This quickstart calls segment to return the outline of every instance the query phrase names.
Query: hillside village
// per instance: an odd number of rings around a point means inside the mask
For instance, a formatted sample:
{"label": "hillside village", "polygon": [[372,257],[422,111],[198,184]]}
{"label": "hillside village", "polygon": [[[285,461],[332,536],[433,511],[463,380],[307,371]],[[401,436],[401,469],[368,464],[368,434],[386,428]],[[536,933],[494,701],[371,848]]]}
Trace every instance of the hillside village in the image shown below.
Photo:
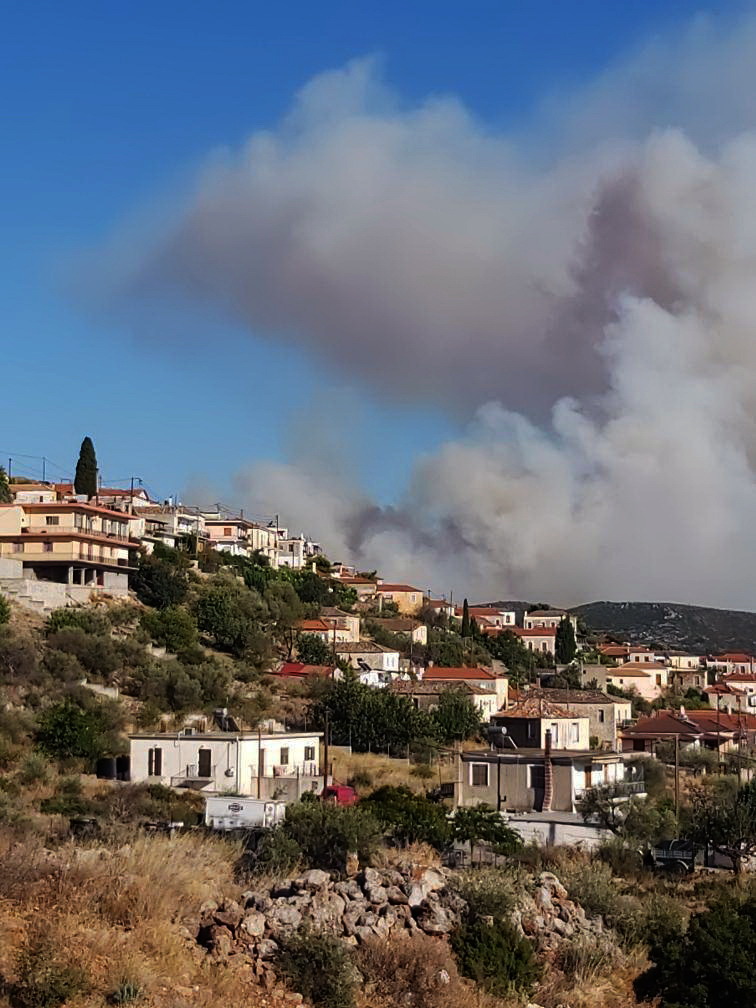
{"label": "hillside village", "polygon": [[[569,899],[550,867],[573,879],[572,899],[590,900],[586,878],[610,857],[622,860],[616,873],[646,871],[628,855],[641,846],[648,861],[682,835],[702,845],[708,865],[740,872],[756,853],[756,817],[737,840],[712,825],[712,814],[749,789],[756,756],[756,673],[751,655],[653,647],[594,632],[579,613],[540,603],[509,608],[460,600],[328,557],[327,546],[275,519],[257,520],[226,510],[155,501],[142,487],[117,488],[10,478],[0,470],[0,818],[10,844],[32,836],[43,861],[51,845],[89,843],[102,852],[125,829],[149,829],[165,843],[195,844],[199,828],[225,838],[255,835],[250,871],[281,875],[310,867],[302,882],[269,885],[266,894],[191,907],[200,923],[189,932],[215,964],[244,961],[257,1005],[285,999],[286,983],[271,947],[294,942],[302,919],[317,926],[312,893],[337,907],[336,925],[324,929],[365,952],[400,926],[413,941],[458,940],[467,905],[449,889],[457,871],[499,871],[497,861],[530,849],[554,901]],[[562,918],[535,925],[512,895],[523,962],[535,953],[553,963],[567,955],[565,942],[604,943],[618,1005],[639,1003],[616,909],[594,906],[597,924],[583,934],[584,912],[571,901]],[[435,851],[419,883],[406,859],[376,873],[359,837],[368,817],[388,848]],[[561,987],[536,986],[535,964],[527,979],[481,986],[517,1004],[534,990],[548,1008],[589,975],[560,966]],[[347,842],[328,816],[356,816]],[[320,847],[312,839],[314,808],[319,810]],[[209,885],[232,885],[227,867]],[[499,919],[493,931],[515,941]],[[652,911],[635,895],[638,915]],[[185,1003],[206,1003],[185,992]]]}

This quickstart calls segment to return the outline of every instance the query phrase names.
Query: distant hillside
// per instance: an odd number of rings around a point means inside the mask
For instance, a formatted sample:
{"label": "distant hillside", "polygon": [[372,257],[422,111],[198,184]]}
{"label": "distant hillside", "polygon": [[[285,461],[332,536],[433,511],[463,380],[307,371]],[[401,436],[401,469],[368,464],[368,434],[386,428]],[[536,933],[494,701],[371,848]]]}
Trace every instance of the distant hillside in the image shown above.
{"label": "distant hillside", "polygon": [[667,649],[689,649],[694,652],[713,653],[728,651],[745,651],[749,653],[756,651],[756,613],[742,611],[726,610],[674,603],[616,602],[601,601],[577,606],[572,611],[581,616],[592,630],[612,634],[634,643],[641,643]]}

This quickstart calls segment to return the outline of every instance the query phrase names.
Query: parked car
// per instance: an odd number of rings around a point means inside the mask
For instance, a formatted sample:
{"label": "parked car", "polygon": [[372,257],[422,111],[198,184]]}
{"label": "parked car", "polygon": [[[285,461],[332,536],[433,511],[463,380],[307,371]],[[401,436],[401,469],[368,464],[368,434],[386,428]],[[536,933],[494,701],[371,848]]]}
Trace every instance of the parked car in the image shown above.
{"label": "parked car", "polygon": [[358,797],[356,791],[351,787],[344,785],[328,785],[323,790],[320,797],[326,801],[341,805],[352,805],[358,802]]}

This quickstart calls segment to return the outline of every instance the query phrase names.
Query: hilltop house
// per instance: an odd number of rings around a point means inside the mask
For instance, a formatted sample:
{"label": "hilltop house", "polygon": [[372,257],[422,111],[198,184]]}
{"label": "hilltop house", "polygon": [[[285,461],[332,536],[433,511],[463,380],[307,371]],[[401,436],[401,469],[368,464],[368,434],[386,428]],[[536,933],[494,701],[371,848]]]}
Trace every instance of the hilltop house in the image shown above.
{"label": "hilltop house", "polygon": [[427,644],[427,626],[420,621],[409,617],[381,618],[375,617],[371,617],[370,622],[392,633],[405,635],[411,642],[424,645]]}
{"label": "hilltop house", "polygon": [[497,697],[494,688],[485,689],[464,681],[456,683],[420,680],[416,681],[396,679],[387,687],[393,692],[409,697],[419,710],[432,711],[438,707],[439,695],[450,689],[461,691],[479,711],[483,722],[489,722],[497,709]]}
{"label": "hilltop house", "polygon": [[569,715],[588,718],[588,731],[591,748],[601,747],[614,751],[618,749],[620,727],[632,719],[632,704],[630,700],[611,696],[599,690],[585,689],[579,690],[551,688],[543,689],[529,686],[521,696],[529,701],[542,700],[556,705]]}
{"label": "hilltop house", "polygon": [[424,682],[443,683],[450,685],[455,685],[464,683],[485,690],[493,690],[496,696],[497,708],[505,707],[508,703],[509,687],[509,678],[504,672],[498,672],[491,669],[476,667],[457,667],[447,668],[431,665],[425,671],[422,678]]}
{"label": "hilltop house", "polygon": [[651,701],[657,698],[668,686],[669,669],[663,664],[656,662],[629,661],[619,667],[607,670],[606,681],[607,685],[611,684],[624,690],[634,690],[645,699]]}
{"label": "hilltop house", "polygon": [[200,730],[190,727],[174,732],[141,732],[130,735],[130,781],[137,783],[153,783],[199,790],[207,794],[231,794],[269,799],[278,797],[293,801],[306,791],[321,791],[323,783],[320,761],[321,732],[288,733],[282,730],[240,731],[234,719],[226,716],[224,726],[230,730]]}
{"label": "hilltop house", "polygon": [[362,640],[357,642],[336,643],[335,650],[337,657],[359,671],[371,670],[389,675],[399,675],[399,652],[395,650],[367,640]]}
{"label": "hilltop house", "polygon": [[641,768],[634,764],[627,764],[622,754],[572,749],[554,750],[547,745],[542,749],[504,750],[500,749],[465,751],[460,754],[460,768],[455,789],[455,805],[474,806],[485,803],[501,811],[511,812],[574,813],[581,798],[590,789],[603,788],[615,801],[626,800],[632,796],[646,796]]}
{"label": "hilltop house", "polygon": [[523,644],[530,650],[545,653],[550,653],[555,653],[556,629],[540,627],[521,628],[512,626],[511,630],[521,639]]}
{"label": "hilltop house", "polygon": [[552,749],[573,749],[581,751],[590,749],[589,717],[584,714],[574,714],[543,696],[550,691],[536,690],[522,694],[521,699],[513,706],[499,711],[492,720],[494,724],[506,730],[506,739],[518,749],[530,748],[543,749],[546,744],[546,734],[550,733]]}
{"label": "hilltop house", "polygon": [[139,547],[139,540],[130,533],[134,520],[131,516],[118,511],[77,500],[69,501],[22,503],[0,505],[0,574],[3,590],[22,599],[26,596],[47,608],[88,601],[92,591],[123,597],[128,595],[128,575],[134,569],[130,563],[130,551]]}
{"label": "hilltop house", "polygon": [[391,602],[396,604],[399,614],[413,615],[423,604],[423,591],[406,584],[381,583],[377,585],[376,592],[380,603]]}
{"label": "hilltop house", "polygon": [[563,619],[568,617],[572,624],[574,632],[577,636],[577,617],[568,613],[566,610],[558,609],[551,609],[547,610],[534,610],[524,615],[523,622],[523,628],[526,630],[539,629],[549,629],[556,630]]}

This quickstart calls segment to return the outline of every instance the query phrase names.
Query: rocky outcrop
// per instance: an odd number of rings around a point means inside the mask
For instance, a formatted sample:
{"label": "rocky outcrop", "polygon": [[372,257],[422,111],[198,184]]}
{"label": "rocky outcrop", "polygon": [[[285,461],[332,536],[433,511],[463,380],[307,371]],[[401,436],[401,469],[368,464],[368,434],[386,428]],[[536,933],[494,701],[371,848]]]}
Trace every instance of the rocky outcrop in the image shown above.
{"label": "rocky outcrop", "polygon": [[538,952],[551,959],[557,955],[565,941],[575,941],[594,942],[609,939],[601,917],[588,918],[582,907],[570,899],[567,891],[555,874],[543,871],[535,880],[532,892],[522,896],[512,915],[513,921],[520,933],[533,941]]}
{"label": "rocky outcrop", "polygon": [[304,927],[341,937],[347,944],[356,945],[374,937],[385,938],[398,932],[421,933],[437,936],[446,935],[458,925],[467,906],[448,884],[450,871],[409,866],[400,870],[366,868],[352,878],[333,880],[328,872],[314,869],[264,892],[245,892],[239,900],[207,901],[202,905],[197,925],[186,933],[214,957],[223,960],[240,955],[253,963],[254,978],[271,988],[277,983],[272,967],[281,938]]}
{"label": "rocky outcrop", "polygon": [[[184,935],[207,951],[213,957],[236,967],[242,961],[252,980],[273,991],[279,981],[273,968],[281,939],[302,928],[333,934],[351,946],[403,933],[419,933],[444,938],[461,923],[468,906],[452,887],[453,870],[426,868],[412,865],[390,869],[365,868],[354,876],[335,880],[329,873],[314,869],[265,891],[243,893],[240,900],[207,901],[202,905],[197,923]],[[545,871],[536,877],[511,914],[518,931],[533,942],[539,955],[556,964],[566,942],[600,943],[611,940],[600,918],[589,919],[580,905],[570,899],[567,891],[555,875]]]}

